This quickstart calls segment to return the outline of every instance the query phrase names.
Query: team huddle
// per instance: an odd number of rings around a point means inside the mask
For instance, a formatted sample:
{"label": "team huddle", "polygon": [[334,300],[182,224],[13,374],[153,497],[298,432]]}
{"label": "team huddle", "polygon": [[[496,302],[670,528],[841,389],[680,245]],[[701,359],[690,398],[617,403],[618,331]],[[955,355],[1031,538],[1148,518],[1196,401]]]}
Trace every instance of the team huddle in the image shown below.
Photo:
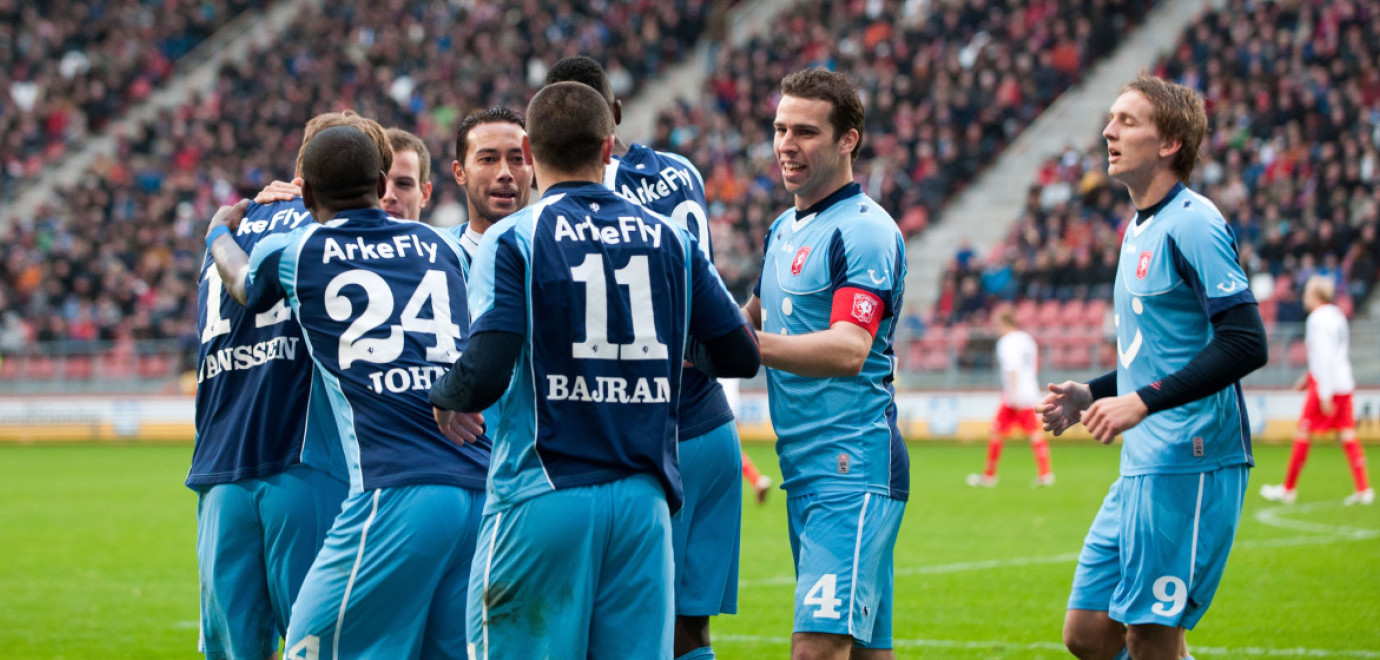
{"label": "team huddle", "polygon": [[[453,178],[467,193],[468,223],[443,230],[418,221],[431,195],[430,156],[417,137],[346,111],[315,116],[304,129],[295,179],[218,212],[210,224],[200,286],[197,440],[187,484],[197,491],[202,651],[210,658],[271,658],[322,658],[712,658],[709,617],[736,612],[743,459],[731,407],[718,379],[747,378],[766,366],[769,408],[776,433],[796,576],[792,654],[796,658],[892,658],[893,551],[909,495],[910,461],[896,421],[893,339],[907,272],[904,241],[894,219],[853,181],[863,137],[864,104],[844,75],[811,68],[782,79],[773,144],[783,185],[795,198],[766,234],[761,277],[741,309],[716,273],[702,177],[688,159],[618,139],[621,106],[598,62],[577,56],[555,64],[523,114],[502,107],[476,111],[458,125]],[[1185,187],[1207,124],[1201,100],[1185,88],[1142,75],[1121,91],[1106,129],[1111,175],[1126,184],[1139,212],[1125,239],[1115,291],[1119,368],[1088,383],[1053,384],[1041,402],[1029,386],[1012,408],[1035,412],[1055,435],[1081,421],[1103,443],[1124,434],[1122,470],[1097,515],[1078,563],[1064,641],[1079,658],[1189,658],[1183,639],[1210,605],[1232,544],[1252,459],[1239,379],[1265,362],[1264,328],[1236,258],[1236,243],[1213,204]],[[1020,426],[1035,439],[1042,486],[1053,482],[1045,440],[1024,417]],[[995,484],[996,443],[976,484]]]}

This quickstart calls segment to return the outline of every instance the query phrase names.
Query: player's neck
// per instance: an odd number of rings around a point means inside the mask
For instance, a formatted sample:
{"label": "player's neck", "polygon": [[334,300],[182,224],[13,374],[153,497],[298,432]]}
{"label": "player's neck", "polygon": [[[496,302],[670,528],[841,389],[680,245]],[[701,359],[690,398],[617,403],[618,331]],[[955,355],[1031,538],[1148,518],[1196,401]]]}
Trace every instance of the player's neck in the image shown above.
{"label": "player's neck", "polygon": [[565,172],[543,167],[539,164],[534,165],[534,174],[539,186],[539,195],[544,195],[551,186],[562,183],[587,183],[602,184],[604,172],[604,164],[600,163],[596,168],[592,166],[578,171]]}
{"label": "player's neck", "polygon": [[480,214],[471,203],[468,207],[469,228],[480,234],[484,233],[492,226],[496,224],[496,220],[492,220]]}
{"label": "player's neck", "polygon": [[832,181],[825,185],[819,186],[817,191],[807,195],[794,195],[796,211],[806,211],[848,185],[854,182],[851,165],[840,169]]}
{"label": "player's neck", "polygon": [[622,140],[618,135],[614,135],[613,156],[620,158],[626,155],[629,149],[629,145]]}
{"label": "player's neck", "polygon": [[1154,173],[1144,183],[1125,181],[1129,194],[1137,211],[1147,209],[1160,203],[1179,182],[1177,176],[1170,170],[1162,170]]}

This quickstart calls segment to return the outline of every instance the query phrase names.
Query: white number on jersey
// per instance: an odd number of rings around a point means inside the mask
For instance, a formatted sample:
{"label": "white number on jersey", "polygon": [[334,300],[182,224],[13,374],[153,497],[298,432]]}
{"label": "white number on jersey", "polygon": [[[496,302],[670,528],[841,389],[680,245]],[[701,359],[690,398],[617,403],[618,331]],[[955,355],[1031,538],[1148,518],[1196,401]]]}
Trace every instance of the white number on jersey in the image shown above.
{"label": "white number on jersey", "polygon": [[585,285],[586,296],[585,325],[585,341],[572,344],[572,357],[584,359],[665,360],[669,354],[667,345],[657,340],[647,255],[636,255],[630,258],[628,265],[615,271],[616,283],[628,286],[632,316],[633,343],[619,345],[610,343],[608,336],[608,319],[607,280],[604,274],[602,253],[589,253],[580,265],[571,268],[572,279]]}
{"label": "white number on jersey", "polygon": [[1153,592],[1156,599],[1160,601],[1151,608],[1154,613],[1163,616],[1174,616],[1181,612],[1186,605],[1188,594],[1184,581],[1178,577],[1170,576],[1162,576],[1153,583]]}
{"label": "white number on jersey", "polygon": [[315,635],[307,635],[303,640],[296,644],[286,651],[285,656],[286,660],[318,660],[319,654],[320,638]]}
{"label": "white number on jersey", "polygon": [[697,238],[701,252],[703,252],[706,258],[711,258],[710,249],[710,232],[707,214],[702,206],[696,200],[684,200],[674,208],[671,215],[671,220],[681,226],[689,228],[689,219],[693,218],[696,222]]}
{"label": "white number on jersey", "polygon": [[[348,369],[353,362],[389,363],[401,356],[404,346],[404,332],[434,335],[436,344],[427,348],[426,357],[428,361],[451,363],[458,355],[455,342],[460,339],[460,327],[452,321],[449,292],[444,271],[428,270],[402,311],[400,324],[389,326],[389,336],[382,338],[364,338],[365,334],[382,325],[390,318],[394,309],[394,298],[391,288],[381,276],[371,271],[356,269],[340,273],[328,283],[325,293],[325,307],[331,318],[343,322],[354,316],[353,303],[340,292],[345,286],[356,285],[362,288],[366,295],[365,309],[339,338],[338,353],[341,369]],[[431,319],[420,318],[419,313],[430,300]]]}
{"label": "white number on jersey", "polygon": [[836,598],[836,589],[837,575],[832,573],[822,575],[809,590],[803,600],[804,606],[814,606],[818,608],[813,613],[813,617],[819,619],[840,619],[841,615],[838,609],[842,604],[841,599]]}
{"label": "white number on jersey", "polygon": [[[206,343],[215,337],[229,333],[231,329],[230,319],[222,317],[221,303],[224,284],[216,267],[212,264],[207,270],[206,277],[208,288],[206,303],[206,325],[202,332],[201,343]],[[255,327],[262,328],[285,322],[291,318],[291,310],[281,298],[273,308],[255,315]]]}

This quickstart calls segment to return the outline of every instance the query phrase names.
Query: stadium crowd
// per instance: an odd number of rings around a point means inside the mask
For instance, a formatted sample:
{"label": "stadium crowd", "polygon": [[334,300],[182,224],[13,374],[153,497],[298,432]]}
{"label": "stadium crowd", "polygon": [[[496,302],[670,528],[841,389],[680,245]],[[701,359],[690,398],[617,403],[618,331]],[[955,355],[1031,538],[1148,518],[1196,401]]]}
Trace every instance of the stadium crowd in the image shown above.
{"label": "stadium crowd", "polygon": [[[1236,233],[1242,264],[1250,275],[1267,324],[1302,322],[1301,286],[1314,273],[1335,277],[1341,305],[1347,310],[1365,302],[1375,285],[1380,254],[1380,12],[1373,4],[1316,0],[1291,5],[1233,0],[1225,8],[1205,14],[1189,28],[1173,53],[1156,64],[1153,73],[1195,88],[1203,95],[1210,115],[1209,142],[1191,186],[1216,203]],[[1106,177],[1106,149],[1100,138],[1086,151],[1070,148],[1044,162],[1022,215],[1005,240],[983,256],[964,246],[948,266],[932,320],[939,323],[980,323],[994,301],[1109,299],[1122,232],[1135,213],[1124,190]]]}
{"label": "stadium crowd", "polygon": [[266,0],[177,0],[155,3],[126,0],[73,0],[39,2],[0,2],[0,161],[0,191],[9,191],[14,181],[37,174],[44,166],[89,135],[98,132],[131,105],[144,99],[171,78],[176,61],[245,10],[265,6]]}
{"label": "stadium crowd", "polygon": [[848,71],[863,92],[868,109],[866,135],[857,173],[868,193],[893,213],[907,237],[923,229],[944,201],[991,161],[1055,98],[1076,81],[1087,65],[1112,51],[1116,35],[1138,22],[1153,4],[1117,0],[1011,0],[934,4],[921,14],[922,3],[892,0],[861,2],[839,0],[799,6],[776,29],[739,47],[716,50],[699,101],[678,103],[661,113],[652,147],[686,154],[704,172],[720,272],[734,293],[743,298],[756,279],[765,229],[789,200],[782,194],[771,146],[771,125],[782,75],[800,67],[821,65]]}
{"label": "stadium crowd", "polygon": [[[455,124],[468,110],[493,104],[523,107],[551,63],[566,55],[585,52],[604,61],[619,94],[634,94],[637,83],[687,55],[708,20],[710,3],[693,0],[672,3],[620,0],[595,8],[548,0],[512,5],[486,3],[465,7],[420,1],[356,5],[339,12],[308,3],[279,38],[255,47],[243,62],[225,66],[213,92],[195,97],[120,140],[116,158],[104,159],[32,217],[13,223],[0,243],[0,308],[12,312],[5,336],[10,351],[36,341],[166,339],[195,346],[195,293],[203,251],[199,229],[219,204],[252,194],[272,180],[291,177],[302,124],[319,112],[346,107],[422,136],[434,156],[438,213],[464,207],[448,169]],[[150,34],[168,43],[192,40],[203,24],[188,20],[182,33]]]}

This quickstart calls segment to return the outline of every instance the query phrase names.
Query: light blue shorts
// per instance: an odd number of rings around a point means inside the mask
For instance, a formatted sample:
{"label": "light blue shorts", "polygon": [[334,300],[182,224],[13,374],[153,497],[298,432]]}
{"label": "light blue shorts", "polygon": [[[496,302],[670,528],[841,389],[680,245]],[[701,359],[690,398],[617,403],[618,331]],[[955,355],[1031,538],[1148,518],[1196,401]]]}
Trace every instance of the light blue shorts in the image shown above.
{"label": "light blue shorts", "polygon": [[703,435],[679,443],[680,469],[684,487],[684,506],[671,520],[672,538],[675,567],[675,611],[678,616],[709,616],[736,612],[742,506],[741,451],[735,422],[730,421]]}
{"label": "light blue shorts", "polygon": [[484,503],[484,492],[455,486],[419,485],[375,489],[350,496],[309,573],[294,607],[286,641],[285,659],[465,658],[464,638],[466,595],[477,530]]}
{"label": "light blue shorts", "polygon": [[291,605],[349,489],[347,484],[313,468],[301,464],[277,474],[199,489],[197,549],[200,579],[201,623],[199,650],[212,660],[231,658],[266,658],[276,654],[280,636],[286,631]]}
{"label": "light blue shorts", "polygon": [[878,494],[822,492],[787,498],[791,546],[796,566],[794,632],[828,633],[851,635],[859,648],[892,648],[893,551],[906,503]]}
{"label": "light blue shorts", "polygon": [[1112,619],[1127,624],[1155,624],[1193,629],[1209,606],[1220,583],[1239,522],[1249,474],[1244,464],[1202,473],[1119,477],[1112,485],[1088,533],[1078,561],[1068,608],[1107,612]]}
{"label": "light blue shorts", "polygon": [[669,514],[663,488],[652,476],[637,475],[603,484],[552,491],[485,515],[472,571],[468,632],[470,657],[479,660],[515,658],[604,658],[671,659],[673,612],[672,584],[673,572]]}

